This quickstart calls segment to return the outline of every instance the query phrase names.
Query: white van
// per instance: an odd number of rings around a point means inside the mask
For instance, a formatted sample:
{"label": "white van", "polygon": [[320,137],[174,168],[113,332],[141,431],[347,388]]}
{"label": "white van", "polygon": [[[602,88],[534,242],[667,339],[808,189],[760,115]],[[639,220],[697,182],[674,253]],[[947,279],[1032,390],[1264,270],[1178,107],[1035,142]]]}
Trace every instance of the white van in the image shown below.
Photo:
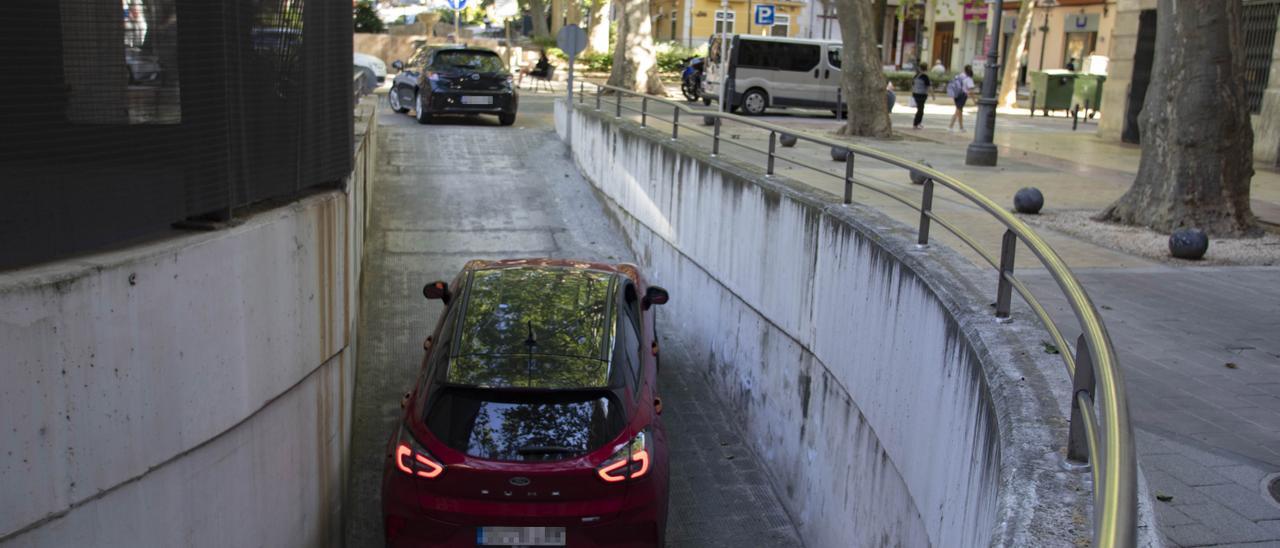
{"label": "white van", "polygon": [[[760,115],[769,107],[803,107],[835,110],[842,76],[840,70],[841,42],[766,36],[731,35],[729,39],[729,59],[727,70],[729,112],[735,112],[740,106],[745,114]],[[702,93],[704,105],[719,100],[722,67],[720,60],[720,35],[715,35],[710,44]]]}

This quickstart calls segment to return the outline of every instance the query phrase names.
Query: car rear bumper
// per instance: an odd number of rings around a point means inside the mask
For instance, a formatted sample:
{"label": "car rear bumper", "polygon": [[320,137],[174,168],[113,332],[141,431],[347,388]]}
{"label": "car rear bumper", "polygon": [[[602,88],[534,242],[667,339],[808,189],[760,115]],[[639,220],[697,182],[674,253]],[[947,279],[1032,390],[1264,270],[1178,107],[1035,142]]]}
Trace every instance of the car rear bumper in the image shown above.
{"label": "car rear bumper", "polygon": [[[429,112],[433,114],[444,113],[464,113],[515,114],[518,106],[518,99],[514,93],[497,93],[477,91],[450,91],[446,92],[438,91],[432,91],[425,102]],[[469,104],[463,103],[463,97],[491,97],[492,104]]]}
{"label": "car rear bumper", "polygon": [[667,498],[664,479],[654,478],[629,484],[624,495],[604,501],[546,502],[521,503],[432,496],[421,489],[421,480],[392,473],[384,475],[382,498],[385,540],[388,546],[475,547],[477,540],[477,526],[565,527],[566,547],[652,547],[660,545],[665,525]]}

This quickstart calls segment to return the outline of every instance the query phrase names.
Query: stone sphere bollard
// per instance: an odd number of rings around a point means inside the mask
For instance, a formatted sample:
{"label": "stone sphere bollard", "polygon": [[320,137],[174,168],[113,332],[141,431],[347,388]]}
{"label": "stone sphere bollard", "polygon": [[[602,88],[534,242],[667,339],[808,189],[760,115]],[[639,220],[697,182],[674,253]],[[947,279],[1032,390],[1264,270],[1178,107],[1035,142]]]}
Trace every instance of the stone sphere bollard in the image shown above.
{"label": "stone sphere bollard", "polygon": [[1175,231],[1170,235],[1168,246],[1172,256],[1180,259],[1195,260],[1201,259],[1207,251],[1209,244],[1209,238],[1204,231],[1194,228],[1183,228]]}
{"label": "stone sphere bollard", "polygon": [[1037,214],[1042,208],[1044,204],[1044,198],[1041,192],[1037,188],[1031,187],[1028,187],[1018,190],[1014,197],[1014,207],[1017,212],[1027,214]]}
{"label": "stone sphere bollard", "polygon": [[796,136],[784,133],[780,135],[779,140],[782,146],[788,148],[793,147],[797,144],[798,140]]}
{"label": "stone sphere bollard", "polygon": [[849,149],[842,147],[831,147],[831,156],[832,160],[841,162],[846,161],[849,155]]}
{"label": "stone sphere bollard", "polygon": [[[925,181],[931,178],[924,173],[913,169],[910,172],[910,179],[913,184],[923,185]],[[933,167],[928,161],[921,161],[920,163],[924,166],[932,168]]]}
{"label": "stone sphere bollard", "polygon": [[704,126],[713,126],[715,123],[715,117],[711,116],[705,116],[705,114],[702,118],[702,122]]}

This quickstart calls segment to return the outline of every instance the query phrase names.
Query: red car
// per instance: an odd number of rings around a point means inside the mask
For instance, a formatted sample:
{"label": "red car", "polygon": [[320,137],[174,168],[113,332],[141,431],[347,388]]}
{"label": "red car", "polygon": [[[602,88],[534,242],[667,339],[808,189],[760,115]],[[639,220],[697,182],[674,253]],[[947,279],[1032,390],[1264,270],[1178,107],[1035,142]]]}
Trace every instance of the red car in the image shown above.
{"label": "red car", "polygon": [[403,420],[388,443],[382,486],[382,508],[387,546],[661,546],[664,540],[668,495],[668,454],[657,392],[658,347],[655,336],[655,308],[669,299],[665,289],[646,285],[635,265],[617,265],[546,259],[470,261],[451,285],[436,281],[423,288],[426,298],[442,300],[446,308],[434,334],[425,341],[426,354],[414,390],[405,395]]}

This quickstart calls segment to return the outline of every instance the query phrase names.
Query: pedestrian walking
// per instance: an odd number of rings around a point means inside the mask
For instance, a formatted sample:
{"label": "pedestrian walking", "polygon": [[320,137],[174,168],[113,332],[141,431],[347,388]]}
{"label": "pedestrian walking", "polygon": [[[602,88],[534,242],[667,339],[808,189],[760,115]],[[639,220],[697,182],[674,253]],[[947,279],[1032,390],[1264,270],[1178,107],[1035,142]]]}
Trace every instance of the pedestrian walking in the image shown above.
{"label": "pedestrian walking", "polygon": [[976,87],[973,78],[973,71],[971,65],[966,65],[963,70],[954,77],[948,85],[946,90],[948,95],[953,98],[956,109],[951,119],[949,126],[949,131],[956,131],[954,126],[958,123],[960,132],[964,132],[963,117],[963,110],[968,99]]}
{"label": "pedestrian walking", "polygon": [[923,129],[922,122],[924,113],[925,105],[932,88],[932,83],[927,73],[924,68],[917,64],[916,67],[916,73],[912,81],[912,87],[911,89],[913,101],[917,110],[914,118],[913,129]]}

